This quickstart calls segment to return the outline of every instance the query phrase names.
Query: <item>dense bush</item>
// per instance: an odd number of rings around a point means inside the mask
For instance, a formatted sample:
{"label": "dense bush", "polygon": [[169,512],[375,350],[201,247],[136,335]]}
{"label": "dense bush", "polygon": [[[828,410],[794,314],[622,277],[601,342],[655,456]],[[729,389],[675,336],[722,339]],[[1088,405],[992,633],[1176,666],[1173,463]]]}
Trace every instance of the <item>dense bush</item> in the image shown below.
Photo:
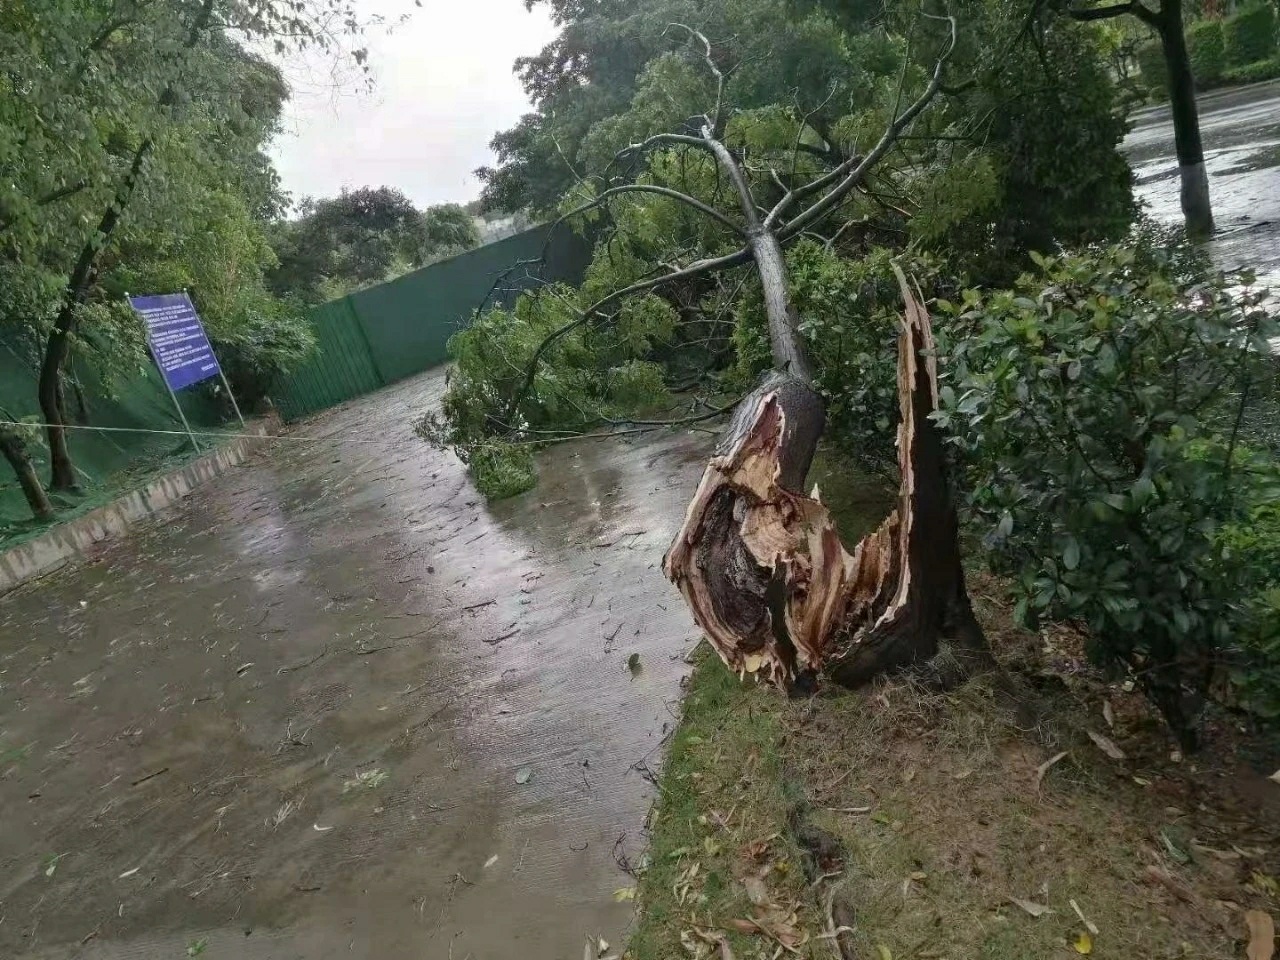
{"label": "dense bush", "polygon": [[1243,66],[1230,68],[1224,72],[1223,79],[1227,84],[1240,85],[1280,78],[1280,56]]}
{"label": "dense bush", "polygon": [[1167,93],[1168,79],[1168,73],[1163,48],[1160,40],[1153,40],[1138,47],[1135,54],[1142,77],[1148,89],[1154,94],[1163,95]]}
{"label": "dense bush", "polygon": [[1216,20],[1203,20],[1187,26],[1185,34],[1191,68],[1198,88],[1207,88],[1217,83],[1221,78],[1227,66],[1224,37],[1221,22]]}
{"label": "dense bush", "polygon": [[1233,67],[1242,67],[1266,60],[1275,54],[1277,46],[1276,23],[1275,11],[1270,3],[1260,3],[1241,11],[1223,21],[1224,49],[1228,64]]}
{"label": "dense bush", "polygon": [[[1096,660],[1127,670],[1185,740],[1193,737],[1195,705],[1228,670],[1266,686],[1276,675],[1275,642],[1255,637],[1266,566],[1256,555],[1261,547],[1243,535],[1223,536],[1223,530],[1250,530],[1249,514],[1263,502],[1259,477],[1275,467],[1240,449],[1236,424],[1246,382],[1261,390],[1267,336],[1275,335],[1275,321],[1259,309],[1260,295],[1229,294],[1225,280],[1205,276],[1190,257],[1137,246],[1045,260],[1008,292],[966,292],[958,305],[944,304],[939,330],[943,377],[939,421],[951,431],[964,463],[969,513],[984,534],[994,562],[1017,581],[1019,614],[1031,622],[1041,615],[1082,620],[1088,627]],[[1254,700],[1280,697],[1280,687],[1249,692]]]}

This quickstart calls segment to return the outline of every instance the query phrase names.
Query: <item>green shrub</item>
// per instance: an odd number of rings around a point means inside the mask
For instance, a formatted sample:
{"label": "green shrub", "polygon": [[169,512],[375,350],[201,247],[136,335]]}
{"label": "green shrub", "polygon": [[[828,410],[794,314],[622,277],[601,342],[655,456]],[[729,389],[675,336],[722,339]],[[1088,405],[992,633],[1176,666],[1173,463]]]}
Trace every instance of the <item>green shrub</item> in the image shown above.
{"label": "green shrub", "polygon": [[1191,68],[1197,87],[1203,89],[1213,86],[1220,80],[1227,65],[1224,38],[1221,22],[1216,20],[1203,20],[1186,27],[1186,40]]}
{"label": "green shrub", "polygon": [[1156,94],[1163,95],[1167,93],[1168,75],[1166,63],[1162,45],[1159,40],[1153,40],[1138,47],[1135,54],[1143,80],[1150,91]]}
{"label": "green shrub", "polygon": [[1228,84],[1239,85],[1254,83],[1280,78],[1280,55],[1269,59],[1239,67],[1231,67],[1223,73],[1223,81]]}
{"label": "green shrub", "polygon": [[536,486],[536,473],[530,448],[526,445],[515,445],[493,442],[480,445],[469,450],[468,460],[477,489],[490,501],[501,500],[524,492]]}
{"label": "green shrub", "polygon": [[267,396],[273,383],[309,357],[317,347],[314,332],[300,305],[282,300],[264,298],[259,309],[239,317],[233,322],[210,327],[210,338],[242,411],[247,415]]}
{"label": "green shrub", "polygon": [[1228,668],[1273,678],[1279,665],[1263,642],[1242,646],[1236,638],[1254,628],[1261,585],[1250,551],[1217,536],[1225,524],[1245,523],[1257,500],[1256,464],[1234,440],[1238,401],[1246,378],[1266,377],[1266,339],[1277,331],[1275,320],[1258,308],[1262,295],[1229,293],[1228,281],[1200,269],[1194,258],[1139,245],[1038,261],[1041,268],[1008,291],[966,292],[961,305],[939,304],[949,319],[939,325],[942,385],[938,418],[962,452],[969,517],[984,534],[994,564],[1017,582],[1019,615],[1033,623],[1040,615],[1078,620],[1088,625],[1093,659],[1130,673],[1186,743],[1193,740],[1196,705]]}
{"label": "green shrub", "polygon": [[1227,62],[1231,67],[1242,67],[1266,60],[1275,54],[1277,46],[1275,11],[1270,3],[1262,3],[1241,11],[1223,22],[1224,45]]}
{"label": "green shrub", "polygon": [[1254,588],[1244,599],[1246,615],[1235,638],[1235,647],[1225,674],[1225,694],[1232,703],[1254,715],[1270,720],[1280,719],[1280,476],[1274,469],[1257,484],[1252,507],[1243,520],[1225,525],[1217,535],[1226,562],[1244,566]]}

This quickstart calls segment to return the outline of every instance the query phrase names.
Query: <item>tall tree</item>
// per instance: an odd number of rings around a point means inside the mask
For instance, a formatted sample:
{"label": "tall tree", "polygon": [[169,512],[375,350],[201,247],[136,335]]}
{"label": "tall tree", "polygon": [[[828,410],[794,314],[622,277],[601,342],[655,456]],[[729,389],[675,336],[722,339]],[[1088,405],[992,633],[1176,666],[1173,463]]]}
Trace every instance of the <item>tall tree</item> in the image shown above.
{"label": "tall tree", "polygon": [[[103,267],[103,258],[139,209],[179,195],[187,184],[207,182],[200,174],[231,179],[231,166],[270,178],[262,162],[229,164],[229,154],[255,155],[262,140],[236,130],[240,119],[262,112],[254,97],[279,100],[284,86],[267,82],[262,62],[244,53],[242,43],[287,45],[297,43],[335,47],[358,23],[350,7],[339,0],[247,0],[178,0],[160,5],[142,0],[68,0],[52,5],[17,0],[0,10],[0,49],[5,67],[0,83],[0,152],[7,174],[0,186],[0,251],[7,271],[36,275],[59,288],[45,312],[25,318],[27,326],[47,332],[39,383],[39,399],[46,430],[54,489],[74,489],[76,477],[67,444],[63,370]],[[257,77],[229,98],[228,78]]]}
{"label": "tall tree", "polygon": [[480,237],[472,219],[460,206],[445,204],[420,212],[400,190],[385,186],[345,191],[335,198],[303,200],[298,219],[275,226],[275,244],[280,263],[271,278],[277,292],[297,295],[308,303],[317,303],[426,264],[443,255],[477,245]]}
{"label": "tall tree", "polygon": [[1094,6],[1066,6],[1067,15],[1078,21],[1091,22],[1132,15],[1157,33],[1164,53],[1180,181],[1180,201],[1188,235],[1198,238],[1212,236],[1214,224],[1196,100],[1195,82],[1185,37],[1182,0],[1159,0],[1155,10],[1140,0]]}

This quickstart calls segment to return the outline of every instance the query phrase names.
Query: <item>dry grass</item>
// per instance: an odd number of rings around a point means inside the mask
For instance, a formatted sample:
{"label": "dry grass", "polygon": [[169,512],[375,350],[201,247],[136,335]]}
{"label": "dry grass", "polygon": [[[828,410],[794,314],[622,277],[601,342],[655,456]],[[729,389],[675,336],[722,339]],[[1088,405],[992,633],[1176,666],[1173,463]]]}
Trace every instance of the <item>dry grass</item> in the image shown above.
{"label": "dry grass", "polygon": [[[1261,909],[1279,917],[1280,788],[1220,757],[1171,760],[1168,743],[1139,700],[1108,689],[1082,668],[1058,669],[1045,685],[1018,676],[978,679],[949,694],[934,693],[902,678],[860,692],[791,703],[774,692],[741,686],[714,658],[706,657],[695,671],[656,807],[650,867],[640,880],[641,917],[628,954],[637,960],[718,954],[721,935],[736,958],[793,955],[829,959],[836,956],[831,939],[815,939],[831,926],[823,900],[834,881],[852,910],[854,934],[843,939],[846,957],[1020,960],[1079,957],[1090,924],[1091,956],[1134,958],[1230,958],[1243,956],[1244,909]],[[1059,668],[1071,658],[1069,635],[1033,637],[1010,627],[992,597],[981,612],[1006,660],[1040,653]],[[842,860],[826,867],[842,876],[809,884],[796,824],[814,825],[840,841]],[[792,913],[798,940],[736,932],[744,918]],[[747,879],[764,871],[770,909],[753,906],[747,894],[761,889]],[[1116,742],[1126,759],[1111,759],[1087,736],[1089,729]],[[763,856],[747,844],[775,834]],[[1042,765],[1064,751],[1067,755],[1041,773]],[[1103,717],[1102,696],[1113,706]]]}

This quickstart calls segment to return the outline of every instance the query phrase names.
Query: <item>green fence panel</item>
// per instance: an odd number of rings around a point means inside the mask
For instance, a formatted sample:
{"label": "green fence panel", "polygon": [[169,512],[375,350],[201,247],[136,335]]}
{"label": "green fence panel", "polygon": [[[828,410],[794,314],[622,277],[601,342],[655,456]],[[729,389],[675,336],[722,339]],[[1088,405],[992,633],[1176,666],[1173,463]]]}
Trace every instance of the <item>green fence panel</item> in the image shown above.
{"label": "green fence panel", "polygon": [[[73,358],[66,368],[79,388],[68,391],[67,404],[76,426],[123,428],[126,432],[69,429],[68,446],[83,485],[90,494],[96,488],[113,486],[125,479],[126,472],[139,471],[189,445],[188,439],[179,433],[184,429],[166,387],[150,362],[122,383],[111,396],[88,363]],[[40,346],[19,335],[0,336],[0,407],[17,418],[40,415],[37,392]],[[210,428],[224,422],[218,406],[208,389],[197,386],[176,394],[193,429]],[[0,460],[0,524],[27,519],[31,514],[9,465]],[[31,445],[29,453],[42,479],[48,480],[47,448],[41,443]]]}
{"label": "green fence panel", "polygon": [[283,418],[291,420],[374,390],[383,385],[385,381],[373,359],[362,328],[353,310],[349,296],[312,309],[309,315],[319,348],[307,362],[284,379],[273,393],[273,399]]}
{"label": "green fence panel", "polygon": [[284,420],[293,420],[434,367],[448,360],[447,340],[469,322],[475,310],[483,305],[511,305],[521,291],[544,282],[579,283],[591,258],[591,244],[563,225],[552,232],[544,225],[439,262],[393,280],[311,309],[310,317],[318,342],[318,352],[305,364],[276,383],[271,395]]}
{"label": "green fence panel", "polygon": [[[436,263],[383,284],[350,295],[351,302],[365,332],[377,366],[388,383],[419,373],[448,360],[448,338],[468,323],[476,309],[489,298],[489,304],[511,305],[520,291],[542,282],[561,281],[577,284],[581,279],[591,255],[589,243],[562,225],[547,243],[548,227],[535,228]],[[542,264],[532,264],[546,251]]]}

